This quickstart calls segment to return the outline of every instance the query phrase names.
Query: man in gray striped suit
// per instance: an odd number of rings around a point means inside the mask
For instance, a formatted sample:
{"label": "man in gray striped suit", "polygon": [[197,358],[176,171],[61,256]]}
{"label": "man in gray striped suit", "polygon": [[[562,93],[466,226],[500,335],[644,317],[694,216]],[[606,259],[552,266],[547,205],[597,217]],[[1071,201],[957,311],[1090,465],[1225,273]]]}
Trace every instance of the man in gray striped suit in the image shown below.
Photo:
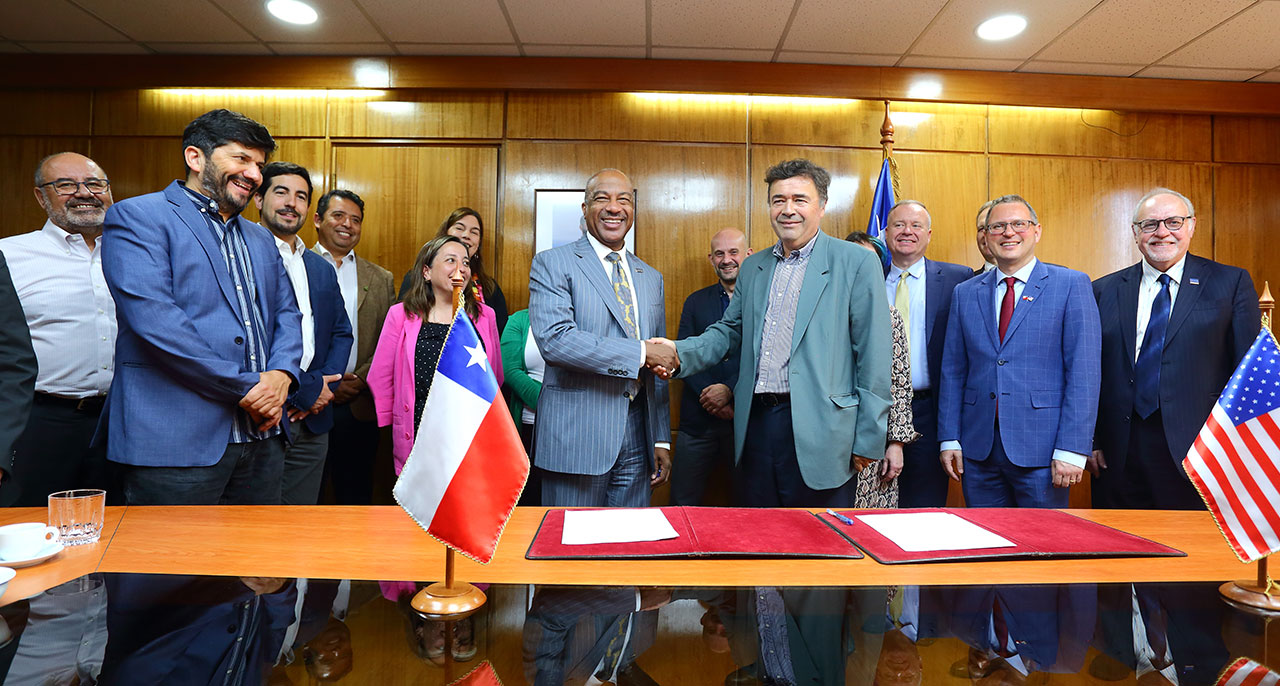
{"label": "man in gray striped suit", "polygon": [[535,427],[535,464],[543,470],[542,503],[551,506],[648,506],[651,488],[667,481],[670,472],[669,443],[670,437],[667,383],[645,368],[650,346],[643,340],[666,335],[663,275],[624,249],[624,241],[633,224],[634,188],[628,177],[617,169],[605,169],[588,179],[582,207],[587,231],[578,241],[537,254],[530,269],[530,328],[547,363]]}

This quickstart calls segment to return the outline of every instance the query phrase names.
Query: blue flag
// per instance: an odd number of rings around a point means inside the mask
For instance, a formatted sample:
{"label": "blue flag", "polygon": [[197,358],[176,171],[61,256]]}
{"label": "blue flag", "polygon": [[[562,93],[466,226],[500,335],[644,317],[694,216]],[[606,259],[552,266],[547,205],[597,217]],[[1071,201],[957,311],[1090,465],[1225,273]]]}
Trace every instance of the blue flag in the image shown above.
{"label": "blue flag", "polygon": [[[883,240],[889,213],[895,203],[891,173],[890,161],[887,157],[883,162],[876,184],[871,211],[866,231],[868,235],[879,238]],[[885,262],[886,270],[888,265],[888,256],[886,251]]]}

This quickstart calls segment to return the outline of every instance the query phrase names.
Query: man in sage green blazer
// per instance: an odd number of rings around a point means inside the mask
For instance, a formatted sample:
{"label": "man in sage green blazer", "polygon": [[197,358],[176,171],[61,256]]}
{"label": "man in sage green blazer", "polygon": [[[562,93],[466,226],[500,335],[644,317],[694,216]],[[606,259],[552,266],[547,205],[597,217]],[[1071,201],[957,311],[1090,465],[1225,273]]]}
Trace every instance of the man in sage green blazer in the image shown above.
{"label": "man in sage green blazer", "polygon": [[793,160],[770,167],[766,175],[771,223],[779,241],[772,249],[758,252],[742,263],[737,291],[723,318],[698,336],[675,343],[678,360],[663,366],[670,370],[678,364],[678,376],[686,377],[718,363],[731,350],[741,347],[739,374],[734,393],[734,433],[735,441],[734,502],[740,506],[783,507],[852,507],[855,489],[853,456],[883,459],[890,402],[891,332],[882,268],[871,252],[823,233],[819,226],[827,201],[828,173],[807,160]]}

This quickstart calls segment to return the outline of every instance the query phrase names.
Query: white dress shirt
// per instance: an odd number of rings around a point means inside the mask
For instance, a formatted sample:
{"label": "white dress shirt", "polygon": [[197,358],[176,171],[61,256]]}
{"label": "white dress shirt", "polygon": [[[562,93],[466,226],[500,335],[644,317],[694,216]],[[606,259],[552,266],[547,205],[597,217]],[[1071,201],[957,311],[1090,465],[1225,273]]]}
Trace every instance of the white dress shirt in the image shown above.
{"label": "white dress shirt", "polygon": [[356,257],[353,249],[341,258],[341,266],[330,251],[321,244],[317,243],[317,248],[320,254],[335,268],[346,311],[352,328],[353,340],[345,373],[353,373],[356,367],[357,355],[359,347],[359,329],[357,315],[359,290],[357,272]]}
{"label": "white dress shirt", "polygon": [[[1149,320],[1154,299],[1161,289],[1158,279],[1162,272],[1154,268],[1144,259],[1142,263],[1142,272],[1138,294],[1134,359],[1135,363],[1141,350]],[[1169,290],[1171,315],[1182,281],[1185,264],[1185,253],[1182,258],[1165,272],[1170,277]]]}
{"label": "white dress shirt", "polygon": [[905,323],[910,332],[909,354],[911,378],[913,391],[922,391],[930,388],[930,382],[927,363],[926,273],[925,259],[922,257],[905,270],[891,264],[890,271],[885,280],[886,292],[890,306],[895,305],[897,285],[900,279],[906,274],[909,297],[910,319]]}
{"label": "white dress shirt", "polygon": [[67,232],[47,220],[42,229],[0,240],[0,249],[5,255],[15,288],[25,314],[38,364],[36,391],[71,398],[84,398],[105,395],[112,381],[117,327],[114,302],[103,277],[99,240],[91,251],[81,235]]}
{"label": "white dress shirt", "polygon": [[287,274],[292,285],[298,307],[301,313],[301,320],[303,351],[300,363],[300,369],[306,371],[314,357],[315,345],[314,321],[309,292],[309,283],[303,256],[306,249],[305,243],[295,235],[292,246],[275,236],[275,240]]}
{"label": "white dress shirt", "polygon": [[[527,375],[533,380],[541,384],[545,374],[545,361],[541,354],[534,337],[532,328],[530,328],[526,338],[523,355]],[[534,425],[536,417],[535,410],[526,405],[522,409],[521,419],[523,424]]]}

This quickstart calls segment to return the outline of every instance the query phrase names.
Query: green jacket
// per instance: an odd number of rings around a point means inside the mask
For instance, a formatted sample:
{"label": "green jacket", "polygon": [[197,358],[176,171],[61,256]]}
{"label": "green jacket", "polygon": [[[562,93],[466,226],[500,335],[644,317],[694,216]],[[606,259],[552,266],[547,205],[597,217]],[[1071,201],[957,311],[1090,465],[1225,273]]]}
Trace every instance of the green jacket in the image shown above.
{"label": "green jacket", "polygon": [[528,309],[511,314],[501,335],[500,342],[505,384],[512,392],[510,409],[515,425],[520,428],[522,421],[522,411],[527,406],[536,411],[536,407],[542,384],[529,376],[525,363],[525,345],[530,328]]}

